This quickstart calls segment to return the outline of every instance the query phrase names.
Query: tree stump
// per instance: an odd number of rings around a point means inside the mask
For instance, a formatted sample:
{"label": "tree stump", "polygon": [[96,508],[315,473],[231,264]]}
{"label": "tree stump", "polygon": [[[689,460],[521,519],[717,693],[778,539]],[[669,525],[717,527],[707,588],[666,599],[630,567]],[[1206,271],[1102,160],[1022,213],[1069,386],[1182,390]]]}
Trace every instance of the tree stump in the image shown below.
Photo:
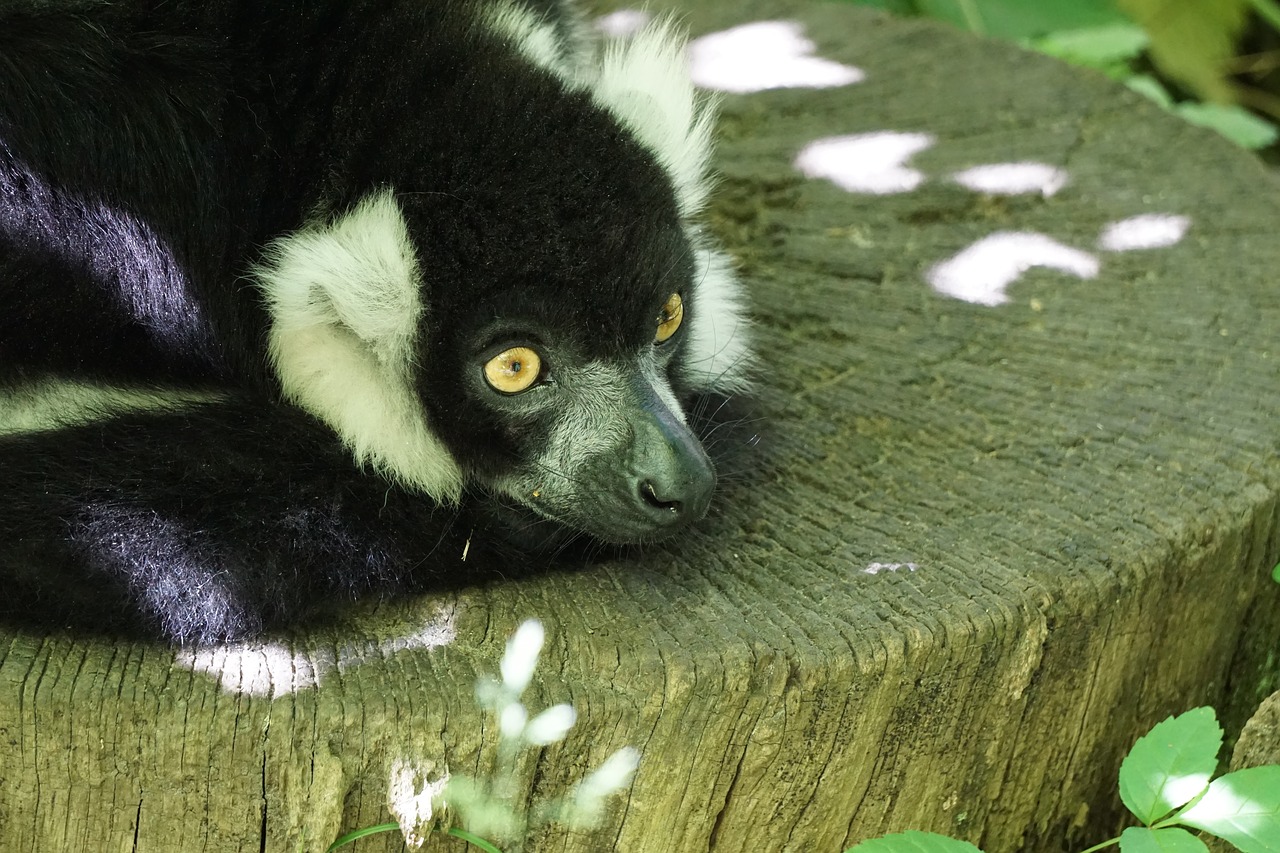
{"label": "tree stump", "polygon": [[[715,223],[751,282],[765,372],[759,399],[711,517],[694,536],[596,566],[373,608],[349,628],[200,651],[0,630],[0,847],[7,851],[322,851],[341,831],[385,821],[392,768],[482,776],[495,760],[495,723],[475,706],[473,682],[495,671],[509,632],[527,616],[543,620],[549,641],[528,699],[533,707],[571,701],[581,718],[566,740],[521,759],[512,802],[519,806],[557,794],[623,744],[643,753],[633,785],[612,804],[601,832],[542,829],[523,848],[542,851],[836,851],[875,834],[910,828],[946,832],[996,851],[1051,851],[1099,840],[1120,821],[1114,773],[1132,741],[1165,715],[1209,703],[1236,729],[1262,698],[1280,621],[1270,570],[1280,557],[1280,239],[1280,185],[1249,155],[1097,75],[926,22],[895,20],[851,7],[770,0],[687,2],[681,14],[697,37],[691,56],[701,83],[726,90]],[[401,850],[389,834],[357,842],[356,851]],[[433,836],[428,849],[463,850],[464,842]]]}

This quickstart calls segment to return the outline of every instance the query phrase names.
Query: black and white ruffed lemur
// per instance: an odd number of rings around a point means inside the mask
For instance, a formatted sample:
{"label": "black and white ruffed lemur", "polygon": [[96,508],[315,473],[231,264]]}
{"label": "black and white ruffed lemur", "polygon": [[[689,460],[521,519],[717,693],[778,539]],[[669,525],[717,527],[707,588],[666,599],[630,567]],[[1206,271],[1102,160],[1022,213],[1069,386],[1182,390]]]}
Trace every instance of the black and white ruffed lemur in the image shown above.
{"label": "black and white ruffed lemur", "polygon": [[717,478],[683,408],[700,394],[734,395],[748,387],[751,358],[741,287],[698,219],[707,199],[713,113],[689,82],[681,39],[666,22],[600,45],[571,5],[553,0],[0,0],[0,617],[148,633],[183,643],[243,639],[296,622],[327,603],[367,594],[456,586],[502,569],[512,542],[543,551],[580,534],[618,545],[660,539],[706,513]]}

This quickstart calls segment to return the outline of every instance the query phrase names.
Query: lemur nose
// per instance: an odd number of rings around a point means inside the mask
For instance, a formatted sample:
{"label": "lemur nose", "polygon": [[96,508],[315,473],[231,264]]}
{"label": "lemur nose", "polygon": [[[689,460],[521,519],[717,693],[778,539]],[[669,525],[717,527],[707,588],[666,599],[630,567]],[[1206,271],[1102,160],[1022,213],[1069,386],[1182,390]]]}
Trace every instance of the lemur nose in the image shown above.
{"label": "lemur nose", "polygon": [[646,500],[649,505],[659,509],[668,509],[678,511],[681,505],[681,501],[677,500],[665,500],[658,496],[656,486],[649,480],[643,480],[640,485],[641,497]]}
{"label": "lemur nose", "polygon": [[669,530],[702,517],[708,509],[716,483],[716,474],[703,446],[680,416],[667,405],[650,385],[645,384],[639,389],[642,402],[636,417],[631,421],[633,437],[629,455],[629,485],[635,507],[655,532],[661,529]]}
{"label": "lemur nose", "polygon": [[714,489],[716,479],[709,465],[688,465],[688,460],[683,460],[687,464],[681,471],[668,471],[641,480],[638,485],[639,498],[650,510],[653,520],[663,526],[697,520],[706,514]]}

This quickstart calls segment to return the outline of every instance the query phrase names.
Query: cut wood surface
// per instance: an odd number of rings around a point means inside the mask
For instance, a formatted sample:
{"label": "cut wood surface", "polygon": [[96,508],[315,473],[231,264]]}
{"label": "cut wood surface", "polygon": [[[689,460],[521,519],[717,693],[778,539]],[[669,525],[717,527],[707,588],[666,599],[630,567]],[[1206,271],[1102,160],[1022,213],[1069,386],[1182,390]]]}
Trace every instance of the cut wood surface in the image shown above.
{"label": "cut wood surface", "polygon": [[[1280,631],[1280,596],[1269,572],[1280,558],[1280,184],[1251,156],[1097,75],[927,22],[896,20],[843,5],[716,0],[685,5],[681,15],[696,36],[695,71],[711,86],[807,85],[725,94],[713,228],[730,246],[751,286],[765,371],[751,422],[725,431],[726,477],[711,515],[695,534],[602,565],[377,607],[342,628],[233,647],[196,650],[0,630],[0,850],[8,851],[321,851],[344,830],[385,822],[392,767],[482,776],[495,760],[496,727],[474,703],[476,677],[495,673],[507,636],[527,616],[543,621],[548,639],[529,705],[572,702],[581,718],[565,741],[523,758],[514,803],[556,796],[621,745],[643,753],[633,786],[615,800],[601,832],[538,831],[527,851],[838,851],[868,836],[909,828],[952,833],[990,851],[1057,851],[1102,840],[1121,818],[1114,775],[1131,742],[1168,714],[1211,703],[1235,731],[1257,705]],[[391,834],[357,842],[356,852],[402,849]],[[463,850],[464,842],[433,839],[427,849]]]}

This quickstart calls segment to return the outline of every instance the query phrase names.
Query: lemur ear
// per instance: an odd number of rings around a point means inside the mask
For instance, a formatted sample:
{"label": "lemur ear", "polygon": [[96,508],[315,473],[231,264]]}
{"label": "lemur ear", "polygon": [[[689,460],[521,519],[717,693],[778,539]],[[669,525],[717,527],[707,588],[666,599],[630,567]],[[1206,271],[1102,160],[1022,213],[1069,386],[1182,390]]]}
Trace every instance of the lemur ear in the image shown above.
{"label": "lemur ear", "polygon": [[269,354],[285,397],[328,424],[350,448],[358,463],[372,465],[379,473],[441,501],[454,501],[461,495],[462,473],[456,461],[432,430],[412,384],[419,324],[424,312],[420,269],[400,208],[389,189],[370,194],[349,211],[328,222],[317,223],[273,241],[265,250],[263,263],[253,270],[270,312]]}
{"label": "lemur ear", "polygon": [[588,82],[596,102],[610,111],[652,151],[673,180],[682,215],[689,216],[697,213],[705,204],[709,190],[707,172],[712,150],[715,104],[696,92],[689,75],[685,41],[671,21],[653,22],[633,36],[611,40],[605,48],[600,72]]}

